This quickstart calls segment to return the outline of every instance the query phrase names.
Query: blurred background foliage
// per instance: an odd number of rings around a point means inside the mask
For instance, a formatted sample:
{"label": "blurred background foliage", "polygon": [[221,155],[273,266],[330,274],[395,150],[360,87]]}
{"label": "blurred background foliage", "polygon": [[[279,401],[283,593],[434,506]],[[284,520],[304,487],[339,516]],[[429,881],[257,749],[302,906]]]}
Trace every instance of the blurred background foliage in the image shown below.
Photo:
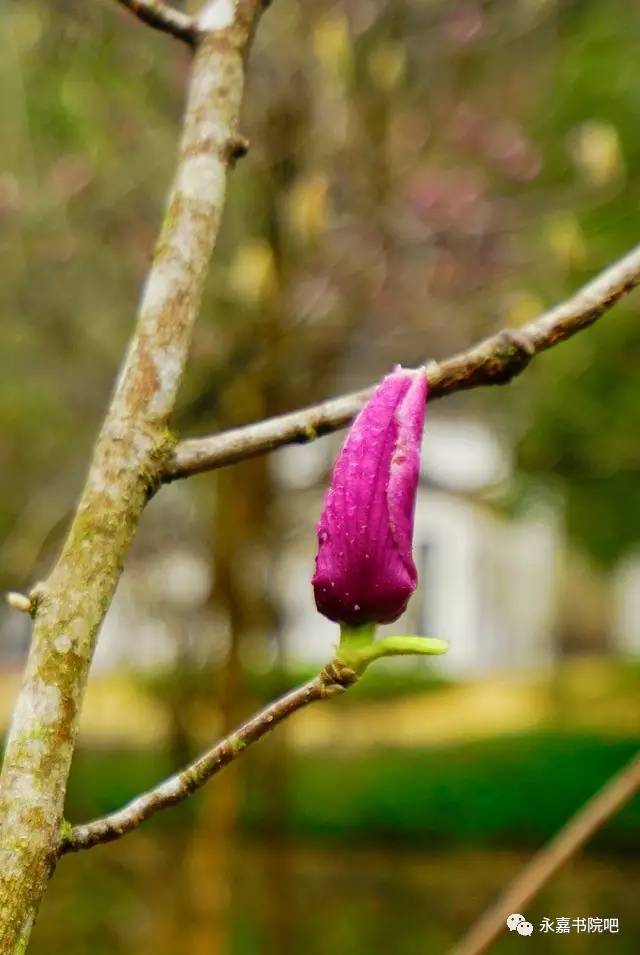
{"label": "blurred background foliage", "polygon": [[[243,124],[252,148],[230,179],[228,201],[175,424],[180,432],[208,432],[290,409],[373,381],[397,361],[410,365],[447,355],[506,325],[519,325],[562,298],[638,241],[640,14],[623,0],[317,0],[278,0],[263,19],[252,55]],[[291,752],[283,731],[199,801],[125,842],[64,863],[43,912],[33,952],[296,952],[348,953],[444,951],[514,870],[632,751],[638,713],[631,702],[637,674],[613,668],[593,678],[580,706],[558,676],[545,691],[544,717],[524,722],[522,735],[509,735],[506,719],[492,738],[441,741],[421,761],[418,750],[380,748],[349,754],[320,747]],[[179,44],[145,28],[108,0],[5,0],[0,26],[0,311],[0,585],[21,589],[46,572],[63,535],[128,336],[174,163],[189,57]],[[539,359],[510,387],[454,396],[446,406],[490,420],[515,450],[514,508],[534,481],[562,500],[569,539],[591,559],[608,568],[637,548],[640,535],[640,331],[637,299],[632,297],[590,331]],[[185,650],[184,666],[139,681],[138,690],[170,712],[170,747],[140,750],[96,744],[78,757],[69,801],[73,817],[111,809],[210,739],[212,699],[221,728],[298,676],[278,664],[266,675],[246,670],[241,639],[277,627],[280,609],[265,579],[291,529],[268,462],[257,460],[193,481],[196,536],[216,571],[206,604],[231,635],[224,663],[213,673]],[[636,916],[625,855],[640,839],[637,807],[620,816],[598,843],[602,853],[557,881],[540,901],[540,914],[617,915],[628,923],[615,951],[637,951],[630,926]],[[338,713],[359,719],[386,698],[446,699],[447,682],[429,674],[370,679]],[[607,727],[576,718],[596,700],[611,713]],[[99,711],[106,724],[119,718],[114,704]],[[134,712],[123,703],[124,736]],[[187,530],[166,529],[172,541]]]}

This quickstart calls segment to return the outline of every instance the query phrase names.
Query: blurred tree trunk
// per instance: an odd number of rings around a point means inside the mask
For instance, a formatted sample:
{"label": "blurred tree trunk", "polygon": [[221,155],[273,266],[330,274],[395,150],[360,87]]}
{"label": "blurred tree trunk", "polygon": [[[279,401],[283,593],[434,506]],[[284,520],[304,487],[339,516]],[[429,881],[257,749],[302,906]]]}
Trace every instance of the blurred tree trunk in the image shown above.
{"label": "blurred tree trunk", "polygon": [[[261,565],[264,559],[264,537],[268,532],[272,493],[267,460],[261,458],[246,462],[233,471],[222,471],[217,475],[212,532],[212,549],[215,578],[211,599],[217,610],[222,610],[228,622],[229,643],[223,668],[219,701],[220,733],[225,734],[247,715],[250,705],[242,672],[241,652],[244,639],[270,633],[273,628],[273,610],[266,584],[268,577]],[[235,763],[203,794],[198,821],[186,858],[192,912],[189,923],[192,927],[185,948],[191,955],[222,954],[230,950],[231,911],[231,886],[234,872],[238,813],[241,800],[241,764]]]}

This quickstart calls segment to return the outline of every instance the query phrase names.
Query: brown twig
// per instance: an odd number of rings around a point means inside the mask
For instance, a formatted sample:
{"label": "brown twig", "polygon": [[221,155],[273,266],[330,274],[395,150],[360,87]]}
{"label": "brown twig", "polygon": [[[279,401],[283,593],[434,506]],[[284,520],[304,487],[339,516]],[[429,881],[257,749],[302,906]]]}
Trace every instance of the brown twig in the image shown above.
{"label": "brown twig", "polygon": [[480,955],[487,950],[505,929],[506,919],[510,913],[520,913],[547,882],[593,835],[604,824],[640,789],[640,752],[581,808],[564,827],[529,863],[508,887],[495,904],[486,911],[449,955]]}
{"label": "brown twig", "polygon": [[60,841],[60,854],[90,848],[98,844],[115,840],[140,826],[146,819],[160,811],[181,802],[233,760],[249,745],[259,740],[286,718],[310,704],[330,697],[345,689],[357,679],[354,672],[340,664],[334,663],[323,670],[320,675],[301,687],[291,691],[255,715],[199,757],[187,767],[136,798],[119,810],[106,816],[75,827]]}
{"label": "brown twig", "polygon": [[[490,384],[504,384],[520,373],[535,355],[552,347],[592,324],[622,297],[640,283],[640,245],[614,263],[566,301],[519,329],[504,330],[488,338],[469,350],[441,362],[431,362],[427,367],[431,400],[462,390]],[[296,411],[216,435],[184,440],[177,445],[167,462],[163,480],[168,481],[224,466],[293,443],[305,443],[346,426],[361,408],[371,393],[370,388]]]}
{"label": "brown twig", "polygon": [[175,9],[161,0],[115,0],[119,4],[127,9],[143,22],[153,28],[166,33],[185,42],[192,47],[196,44],[199,34],[197,23],[194,17]]}

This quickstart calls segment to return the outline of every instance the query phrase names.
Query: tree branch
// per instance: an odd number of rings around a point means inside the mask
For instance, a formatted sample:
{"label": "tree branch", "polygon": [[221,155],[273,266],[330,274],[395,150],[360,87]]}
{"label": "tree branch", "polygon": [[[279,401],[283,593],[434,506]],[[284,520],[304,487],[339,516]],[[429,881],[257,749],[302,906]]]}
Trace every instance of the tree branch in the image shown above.
{"label": "tree branch", "polygon": [[49,578],[30,595],[34,624],[32,644],[7,743],[0,781],[0,955],[14,955],[25,951],[30,929],[57,857],[64,799],[80,710],[97,634],[111,601],[129,545],[148,497],[160,480],[173,441],[165,425],[173,408],[223,207],[227,169],[236,153],[238,119],[244,82],[244,60],[257,19],[263,7],[263,0],[239,0],[224,4],[224,17],[209,21],[194,60],[177,171],[139,310],[137,325],[91,461],[88,477],[63,550]]}
{"label": "tree branch", "polygon": [[197,22],[194,17],[175,9],[161,0],[115,0],[119,4],[127,9],[143,22],[157,30],[167,33],[185,42],[192,47],[196,44],[199,34]]}
{"label": "tree branch", "polygon": [[522,911],[548,881],[594,834],[604,824],[631,799],[640,788],[640,752],[578,811],[559,833],[539,852],[532,859],[491,908],[487,910],[449,955],[479,955],[487,950],[505,929],[506,918],[512,913]]}
{"label": "tree branch", "polygon": [[[535,355],[556,345],[592,324],[621,298],[640,283],[640,245],[622,257],[566,301],[519,329],[506,329],[488,338],[469,350],[441,362],[430,362],[427,366],[430,400],[462,390],[487,385],[507,383],[524,370]],[[363,406],[373,390],[369,388],[290,413],[215,435],[185,440],[177,445],[168,459],[163,478],[166,482],[223,466],[294,443],[306,443],[346,426]]]}
{"label": "tree branch", "polygon": [[301,687],[291,691],[262,710],[208,750],[187,767],[133,800],[121,809],[109,815],[75,827],[62,838],[59,849],[60,855],[93,847],[97,844],[113,841],[137,828],[147,819],[158,812],[184,800],[232,761],[249,745],[259,740],[283,720],[311,703],[326,699],[345,689],[357,680],[357,673],[335,660],[316,677]]}

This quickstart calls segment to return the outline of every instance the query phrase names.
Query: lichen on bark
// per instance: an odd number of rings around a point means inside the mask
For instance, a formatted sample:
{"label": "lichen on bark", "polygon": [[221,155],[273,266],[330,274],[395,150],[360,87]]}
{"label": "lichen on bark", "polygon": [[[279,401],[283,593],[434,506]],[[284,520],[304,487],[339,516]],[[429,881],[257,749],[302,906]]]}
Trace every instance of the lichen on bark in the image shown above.
{"label": "lichen on bark", "polygon": [[7,743],[0,784],[0,955],[13,955],[25,951],[36,912],[58,856],[65,793],[81,705],[97,634],[113,597],[123,563],[145,503],[159,485],[174,441],[167,427],[185,363],[209,261],[221,217],[229,155],[228,142],[235,141],[243,86],[244,58],[261,5],[260,0],[238,0],[233,21],[223,30],[201,36],[194,62],[177,170],[160,236],[139,308],[137,324],[100,434],[97,440],[85,486],[60,558],[47,580],[35,587],[32,597],[34,623],[31,648]]}

